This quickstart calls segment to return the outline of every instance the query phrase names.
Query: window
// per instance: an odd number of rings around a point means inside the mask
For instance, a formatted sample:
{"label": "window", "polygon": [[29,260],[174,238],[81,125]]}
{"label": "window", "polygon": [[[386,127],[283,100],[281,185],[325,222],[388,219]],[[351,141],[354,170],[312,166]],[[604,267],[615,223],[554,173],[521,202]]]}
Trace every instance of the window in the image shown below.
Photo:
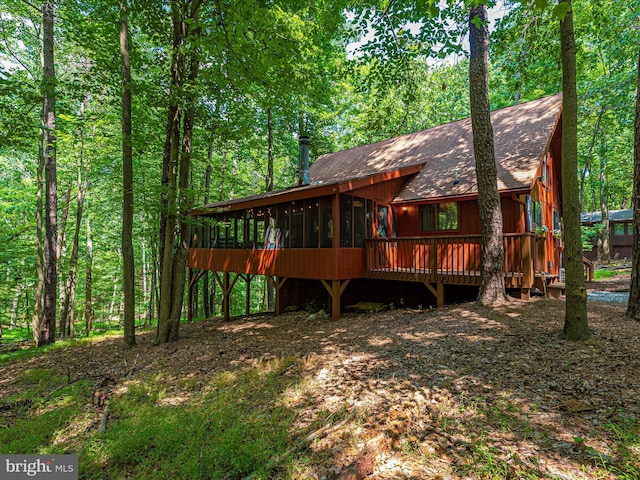
{"label": "window", "polygon": [[533,231],[537,228],[543,226],[542,203],[538,201],[533,200],[531,203],[531,212],[532,218],[531,231]]}
{"label": "window", "polygon": [[560,213],[554,210],[553,213],[553,229],[555,230],[559,230],[561,229],[560,218]]}
{"label": "window", "polygon": [[421,230],[424,231],[449,230],[458,230],[458,211],[456,202],[447,202],[449,203],[444,203],[421,205],[420,208]]}
{"label": "window", "polygon": [[625,224],[623,223],[614,223],[614,235],[618,236],[625,235]]}

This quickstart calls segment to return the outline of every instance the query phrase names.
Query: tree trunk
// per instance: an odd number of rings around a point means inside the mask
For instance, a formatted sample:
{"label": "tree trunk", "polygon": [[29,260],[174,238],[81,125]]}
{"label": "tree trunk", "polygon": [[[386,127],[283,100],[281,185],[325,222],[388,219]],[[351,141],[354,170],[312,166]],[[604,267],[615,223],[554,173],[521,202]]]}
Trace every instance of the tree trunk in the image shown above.
{"label": "tree trunk", "polygon": [[604,156],[601,156],[600,169],[600,206],[603,228],[601,232],[602,248],[602,262],[609,263],[611,259],[610,234],[610,230],[609,211],[607,203],[606,184],[606,175],[605,170],[606,162]]}
{"label": "tree trunk", "polygon": [[114,314],[117,300],[118,296],[117,294],[118,292],[119,281],[120,281],[117,275],[113,278],[113,289],[111,301],[109,306],[108,319],[109,325]]}
{"label": "tree trunk", "polygon": [[44,263],[43,240],[43,192],[44,152],[44,129],[42,129],[39,136],[37,179],[36,218],[36,269],[37,279],[36,288],[34,294],[34,307],[32,319],[32,327],[33,337],[35,345],[39,345],[40,331],[40,323],[42,319],[43,294],[44,284]]}
{"label": "tree trunk", "polygon": [[[72,188],[68,188],[63,198],[63,203],[62,214],[58,222],[58,229],[56,253],[56,259],[58,271],[61,272],[63,263],[61,261],[65,254],[66,227],[68,220],[71,195]],[[61,275],[58,275],[59,284],[58,287],[58,305],[64,306],[66,293],[65,282]],[[61,311],[60,322],[60,331],[61,335],[64,335],[62,312]]]}
{"label": "tree trunk", "polygon": [[[212,317],[210,298],[210,286],[208,270],[204,271],[202,282],[203,284],[203,309],[205,318],[209,318]],[[205,175],[205,190],[204,203],[206,206],[209,202],[211,179],[211,164],[213,153],[213,140],[209,144],[208,158],[208,162]],[[205,218],[202,227],[202,248],[210,248],[210,229]]]}
{"label": "tree trunk", "polygon": [[59,265],[63,252],[65,240],[66,226],[68,218],[70,204],[71,192],[72,188],[68,188],[63,198],[63,204],[62,215],[60,219],[58,233],[57,244],[56,259]]}
{"label": "tree trunk", "polygon": [[[266,188],[267,192],[273,191],[274,186],[273,172],[274,156],[274,137],[272,113],[272,109],[270,106],[267,110],[268,143],[268,156],[267,169]],[[267,311],[275,311],[275,289],[273,283],[269,281],[266,282],[267,294]],[[267,223],[271,220],[267,219]]]}
{"label": "tree trunk", "polygon": [[636,110],[635,123],[634,146],[634,183],[632,199],[633,217],[633,239],[632,262],[632,270],[629,300],[626,313],[627,317],[640,321],[640,51],[639,49],[638,60],[638,81],[636,97]]}
{"label": "tree trunk", "polygon": [[157,273],[159,268],[158,259],[158,248],[154,241],[154,243],[152,246],[152,257],[151,261],[152,266],[151,273],[151,287],[149,303],[148,318],[148,322],[150,326],[155,322],[155,318],[156,304],[158,296],[158,290],[157,281],[158,275]]}
{"label": "tree trunk", "polygon": [[[587,301],[581,240],[579,188],[577,174],[577,103],[576,80],[576,49],[573,25],[573,13],[570,9],[560,21],[561,51],[563,80],[562,147],[562,179],[565,245],[566,305],[564,335],[571,340],[586,340],[591,336],[587,320]],[[560,0],[558,4],[567,3],[571,9],[571,0]]]}
{"label": "tree trunk", "polygon": [[93,255],[93,246],[92,242],[89,216],[87,216],[87,234],[86,265],[85,288],[85,324],[86,336],[89,336],[92,329],[93,321],[92,289],[92,277]]}
{"label": "tree trunk", "polygon": [[43,94],[44,142],[45,197],[44,202],[45,219],[44,250],[44,291],[42,317],[38,339],[38,346],[55,342],[57,291],[57,263],[56,259],[57,241],[57,178],[56,155],[56,120],[55,111],[56,79],[54,61],[54,2],[45,2],[42,7],[43,17],[43,75],[42,90]]}
{"label": "tree trunk", "polygon": [[81,224],[84,207],[84,200],[87,188],[89,171],[87,170],[84,175],[84,179],[82,179],[83,159],[83,149],[81,145],[79,165],[78,166],[78,188],[77,205],[76,222],[71,255],[69,261],[69,272],[65,289],[64,301],[60,319],[60,330],[62,337],[66,336],[68,322],[73,322],[73,315],[75,294],[78,258],[79,254],[79,241]]}
{"label": "tree trunk", "polygon": [[18,308],[19,300],[22,290],[22,286],[20,282],[17,282],[12,307],[10,319],[10,325],[13,329],[17,326]]}
{"label": "tree trunk", "polygon": [[120,1],[120,48],[122,65],[122,133],[123,171],[123,204],[122,227],[123,283],[124,313],[124,343],[130,347],[136,345],[135,334],[135,271],[133,241],[133,222],[134,210],[132,132],[132,124],[131,111],[132,105],[131,82],[131,71],[128,32],[128,8],[125,0]]}
{"label": "tree trunk", "polygon": [[504,263],[503,226],[501,204],[497,183],[497,170],[495,158],[493,133],[490,116],[490,109],[488,93],[488,52],[489,42],[487,9],[484,4],[471,9],[469,13],[470,47],[471,54],[469,70],[470,100],[474,151],[478,189],[478,197],[482,234],[482,258],[481,262],[482,280],[478,302],[487,305],[506,301]]}
{"label": "tree trunk", "polygon": [[[73,317],[75,294],[78,258],[79,254],[79,241],[82,218],[84,207],[84,203],[88,182],[89,169],[85,172],[83,180],[84,156],[84,133],[82,124],[78,131],[78,137],[80,140],[79,159],[77,169],[77,183],[78,193],[77,197],[76,220],[73,240],[72,245],[72,250],[69,261],[69,272],[64,290],[64,294],[60,295],[62,307],[60,318],[60,333],[62,337],[67,336],[67,330],[73,322]],[[84,115],[86,104],[86,99],[80,106],[79,116],[82,123],[84,120]]]}
{"label": "tree trunk", "polygon": [[146,306],[148,303],[148,280],[149,268],[147,258],[147,253],[146,242],[143,237],[141,240],[142,268],[142,281],[143,303]]}
{"label": "tree trunk", "polygon": [[[192,142],[194,95],[188,87],[184,101],[184,113],[177,107],[171,129],[170,154],[171,164],[169,174],[169,183],[167,191],[168,203],[168,210],[165,233],[160,295],[160,310],[156,343],[160,344],[176,340],[179,334],[179,324],[182,311],[186,273],[186,260],[188,245],[190,238],[190,226],[187,218],[189,206],[188,195]],[[172,87],[176,93],[185,86],[186,42],[199,36],[199,28],[191,29],[198,23],[200,1],[181,4],[175,0],[171,2],[174,38],[174,47],[172,65]],[[188,82],[195,83],[199,67],[196,42],[190,48]],[[178,220],[179,243],[173,252],[173,241]],[[183,116],[182,148],[180,150],[180,120]]]}
{"label": "tree trunk", "polygon": [[[224,192],[224,184],[226,176],[227,162],[227,149],[224,145],[222,153],[222,162],[219,176],[220,180],[218,192],[218,196],[219,200],[223,200]],[[230,195],[230,199],[233,199],[232,195]]]}

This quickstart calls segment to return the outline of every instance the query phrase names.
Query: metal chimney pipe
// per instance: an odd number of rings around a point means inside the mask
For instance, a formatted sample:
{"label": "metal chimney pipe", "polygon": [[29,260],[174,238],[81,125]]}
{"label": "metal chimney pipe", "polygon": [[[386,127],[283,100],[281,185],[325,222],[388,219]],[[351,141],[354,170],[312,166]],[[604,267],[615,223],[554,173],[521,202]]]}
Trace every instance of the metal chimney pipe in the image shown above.
{"label": "metal chimney pipe", "polygon": [[299,176],[298,185],[306,185],[310,184],[309,163],[309,155],[310,137],[306,135],[299,135]]}

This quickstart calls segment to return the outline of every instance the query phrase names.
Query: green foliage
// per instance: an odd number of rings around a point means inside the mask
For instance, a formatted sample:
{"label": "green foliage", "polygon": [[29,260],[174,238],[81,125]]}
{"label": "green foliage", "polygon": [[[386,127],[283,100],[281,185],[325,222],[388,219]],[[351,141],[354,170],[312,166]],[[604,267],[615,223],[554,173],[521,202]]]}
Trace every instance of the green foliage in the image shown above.
{"label": "green foliage", "polygon": [[27,452],[36,454],[59,453],[69,453],[68,446],[63,445],[69,438],[69,419],[79,419],[85,416],[84,410],[91,397],[92,391],[90,382],[84,381],[68,384],[65,378],[58,377],[49,369],[31,369],[25,371],[17,380],[21,385],[29,387],[21,397],[9,397],[3,401],[16,407],[11,409],[10,424],[0,430],[0,452],[4,454],[20,454]]}
{"label": "green foliage", "polygon": [[[396,0],[367,4],[359,2],[224,1],[203,3],[201,27],[204,33],[198,43],[183,48],[198,48],[202,61],[198,82],[185,88],[196,97],[190,206],[204,202],[204,172],[209,161],[213,169],[210,202],[264,192],[267,154],[267,108],[273,112],[275,188],[290,187],[295,181],[299,124],[312,136],[311,157],[458,120],[468,116],[468,64],[462,40],[467,34],[469,6],[481,2]],[[89,184],[81,233],[75,310],[76,322],[80,326],[84,311],[87,244],[86,221],[90,219],[94,251],[93,306],[97,320],[118,323],[121,296],[120,226],[121,222],[120,73],[116,3],[95,0],[60,3],[56,23],[56,61],[58,81],[58,170],[59,198],[70,187],[72,196],[59,272],[61,282],[66,279],[76,213],[77,166],[81,157]],[[0,238],[0,323],[7,326],[13,317],[22,329],[31,319],[36,278],[35,204],[40,102],[40,15],[22,0],[7,0],[0,8]],[[640,38],[635,12],[612,0],[575,2],[573,12],[578,41],[579,155],[585,210],[598,210],[601,190],[610,208],[628,208],[631,194],[632,136],[636,53]],[[172,25],[167,3],[155,0],[132,3],[130,20],[133,88],[133,138],[135,189],[134,245],[136,261],[137,314],[142,318],[149,306],[152,277],[157,269],[158,227],[163,189],[160,183],[167,111],[172,96],[185,92],[169,92]],[[490,98],[493,109],[560,91],[558,21],[548,0],[507,3],[491,32]],[[264,283],[253,282],[252,309],[262,308]],[[234,289],[234,304],[238,314],[244,311],[244,291]]]}
{"label": "green foliage", "polygon": [[123,390],[112,396],[109,402],[109,421],[106,433],[96,433],[98,418],[91,403],[93,388],[90,382],[82,381],[65,386],[66,380],[52,376],[51,371],[43,369],[28,370],[17,380],[25,393],[19,398],[12,398],[7,401],[20,406],[12,411],[12,421],[8,428],[0,429],[0,453],[79,453],[82,478],[198,478],[238,478],[253,474],[258,478],[269,478],[274,458],[280,458],[284,465],[291,460],[284,454],[289,451],[291,438],[289,433],[295,414],[280,403],[281,394],[296,381],[296,375],[282,375],[295,365],[294,359],[282,359],[262,363],[244,372],[215,374],[203,385],[191,384],[187,378],[177,382],[172,374],[132,379]]}
{"label": "green foliage", "polygon": [[590,226],[585,225],[581,226],[581,233],[582,247],[583,251],[590,251],[593,249],[595,241],[596,241],[605,225],[601,223],[597,223]]}
{"label": "green foliage", "polygon": [[620,452],[620,460],[611,466],[612,471],[616,474],[617,478],[628,480],[640,478],[640,424],[637,418],[625,415],[617,415],[608,425],[614,436],[617,446],[617,451]]}

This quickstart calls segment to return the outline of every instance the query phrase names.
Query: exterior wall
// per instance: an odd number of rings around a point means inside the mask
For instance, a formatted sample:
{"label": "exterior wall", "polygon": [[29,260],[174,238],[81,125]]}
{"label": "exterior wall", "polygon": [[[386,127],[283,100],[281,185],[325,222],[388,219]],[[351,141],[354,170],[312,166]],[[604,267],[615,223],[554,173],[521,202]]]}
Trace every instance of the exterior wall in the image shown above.
{"label": "exterior wall", "polygon": [[365,271],[364,252],[362,248],[345,248],[337,249],[327,248],[305,249],[213,249],[191,248],[188,255],[188,267],[207,270],[299,278],[337,280],[365,277]]}
{"label": "exterior wall", "polygon": [[[448,234],[455,235],[472,235],[481,233],[480,217],[477,199],[458,202],[458,230],[424,232],[420,230],[419,208],[421,204],[416,203],[405,205],[395,205],[397,224],[397,236],[402,237],[427,236],[439,236]],[[505,233],[519,233],[524,231],[524,207],[509,197],[502,197],[503,229]]]}
{"label": "exterior wall", "polygon": [[[562,219],[560,215],[562,211],[560,162],[556,160],[559,156],[558,137],[554,137],[551,147],[543,159],[537,171],[531,193],[531,200],[540,202],[542,206],[542,224],[536,227],[547,227],[547,232],[539,235],[536,242],[536,261],[535,268],[536,272],[545,272],[557,274],[562,266],[562,256],[563,246],[562,241],[559,237]],[[534,231],[535,225],[531,225],[529,230]]]}

